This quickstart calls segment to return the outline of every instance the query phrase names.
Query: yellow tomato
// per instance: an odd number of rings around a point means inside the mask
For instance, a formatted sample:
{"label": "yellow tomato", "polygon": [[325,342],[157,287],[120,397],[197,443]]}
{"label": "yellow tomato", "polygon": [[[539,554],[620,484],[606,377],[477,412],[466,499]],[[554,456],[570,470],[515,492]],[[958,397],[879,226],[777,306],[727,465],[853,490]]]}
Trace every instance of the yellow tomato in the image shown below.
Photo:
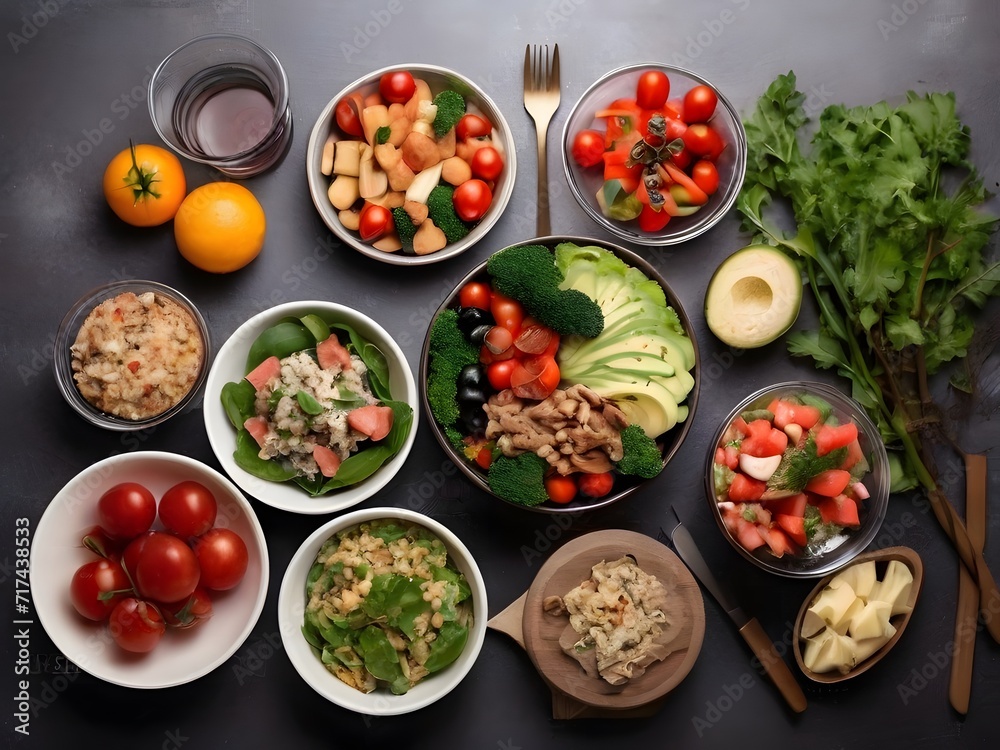
{"label": "yellow tomato", "polygon": [[240,269],[252,261],[259,253],[263,246],[266,228],[265,214],[259,202],[248,189],[236,183],[214,182],[195,189],[185,198],[177,212],[174,223],[175,240],[182,256],[198,268],[215,273],[226,273]]}
{"label": "yellow tomato", "polygon": [[182,166],[178,158],[166,149],[153,145],[141,144],[133,146],[118,153],[110,162],[103,176],[103,191],[108,204],[116,215],[124,221],[135,226],[155,226],[165,223],[174,217],[186,194],[186,182]]}

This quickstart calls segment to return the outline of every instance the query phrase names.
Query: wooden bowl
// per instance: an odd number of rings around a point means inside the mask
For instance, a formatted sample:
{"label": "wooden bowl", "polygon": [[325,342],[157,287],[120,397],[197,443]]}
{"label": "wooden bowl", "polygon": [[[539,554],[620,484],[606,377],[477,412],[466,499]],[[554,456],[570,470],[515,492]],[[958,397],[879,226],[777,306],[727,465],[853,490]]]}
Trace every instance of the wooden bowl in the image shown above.
{"label": "wooden bowl", "polygon": [[[623,712],[648,706],[664,696],[680,683],[693,667],[704,639],[705,619],[703,599],[697,583],[684,564],[668,547],[645,535],[625,530],[607,530],[584,535],[564,545],[543,565],[526,594],[490,623],[493,628],[509,634],[523,645],[536,668],[553,692],[555,706],[558,699],[566,697],[585,706],[602,709],[605,713]],[[568,617],[545,614],[543,603],[549,596],[562,596],[591,576],[591,568],[602,561],[614,560],[629,554],[645,572],[655,576],[666,588],[669,596],[677,605],[673,612],[674,621],[680,628],[667,657],[648,666],[645,673],[621,686],[613,686],[602,679],[588,675],[578,662],[563,652],[559,640],[568,626]]]}
{"label": "wooden bowl", "polygon": [[[909,622],[921,588],[923,576],[923,567],[921,559],[915,551],[906,547],[893,547],[861,554],[846,565],[822,579],[804,601],[795,620],[793,649],[796,662],[805,676],[818,683],[832,684],[858,676],[876,665],[895,646]],[[845,674],[838,672],[817,673],[806,667],[803,659],[801,630],[805,614],[811,603],[838,573],[851,566],[869,561],[875,560],[877,580],[882,580],[888,563],[893,560],[899,561],[908,567],[913,577],[913,581],[907,602],[911,611],[894,616],[889,620],[896,629],[894,635],[877,651]]]}

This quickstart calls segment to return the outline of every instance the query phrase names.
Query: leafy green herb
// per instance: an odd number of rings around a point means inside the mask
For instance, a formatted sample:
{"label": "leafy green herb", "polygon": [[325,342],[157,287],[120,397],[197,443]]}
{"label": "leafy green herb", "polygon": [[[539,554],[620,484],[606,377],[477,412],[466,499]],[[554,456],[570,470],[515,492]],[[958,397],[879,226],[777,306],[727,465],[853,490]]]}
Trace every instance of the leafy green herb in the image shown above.
{"label": "leafy green herb", "polygon": [[297,402],[302,411],[311,416],[315,416],[323,413],[324,408],[312,395],[305,391],[298,391],[295,396]]}
{"label": "leafy green herb", "polygon": [[[884,102],[865,107],[829,106],[822,114],[808,153],[801,151],[798,139],[807,119],[793,73],[775,79],[746,123],[749,149],[746,183],[737,203],[745,228],[755,233],[755,239],[793,252],[805,272],[820,313],[819,329],[789,336],[789,349],[794,355],[811,357],[819,368],[832,368],[852,382],[852,395],[867,409],[888,445],[902,448],[893,487],[897,490],[921,485],[930,493],[939,493],[930,459],[916,430],[937,419],[927,379],[946,363],[964,358],[974,331],[972,310],[1000,291],[1000,264],[984,259],[984,250],[998,222],[980,210],[987,196],[979,176],[968,161],[969,131],[957,118],[953,94],[910,94],[897,106]],[[775,200],[790,206],[797,230],[794,236],[785,235],[764,209]]]}
{"label": "leafy green herb", "polygon": [[386,143],[389,139],[391,135],[391,128],[388,126],[383,126],[376,129],[375,138],[376,145],[380,145]]}

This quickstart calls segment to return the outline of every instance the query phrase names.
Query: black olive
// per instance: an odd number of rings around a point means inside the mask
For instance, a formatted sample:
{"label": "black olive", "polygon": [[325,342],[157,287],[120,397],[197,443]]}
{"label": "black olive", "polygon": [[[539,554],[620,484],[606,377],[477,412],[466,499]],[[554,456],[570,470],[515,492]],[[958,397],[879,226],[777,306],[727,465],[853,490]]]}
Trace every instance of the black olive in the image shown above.
{"label": "black olive", "polygon": [[457,383],[459,387],[467,386],[479,389],[483,388],[487,381],[485,370],[480,364],[472,364],[464,366],[457,379]]}
{"label": "black olive", "polygon": [[471,385],[460,386],[457,393],[457,399],[460,403],[465,402],[481,405],[486,402],[486,396],[482,389]]}
{"label": "black olive", "polygon": [[489,332],[495,328],[495,325],[485,324],[475,328],[468,337],[471,343],[478,346],[482,346],[484,343]]}
{"label": "black olive", "polygon": [[467,434],[475,435],[484,433],[488,422],[487,416],[483,410],[481,403],[463,403],[460,408],[460,420]]}
{"label": "black olive", "polygon": [[464,307],[459,310],[457,324],[459,329],[466,337],[471,339],[473,332],[478,328],[482,326],[493,326],[495,323],[494,319],[490,312],[479,308],[471,307]]}

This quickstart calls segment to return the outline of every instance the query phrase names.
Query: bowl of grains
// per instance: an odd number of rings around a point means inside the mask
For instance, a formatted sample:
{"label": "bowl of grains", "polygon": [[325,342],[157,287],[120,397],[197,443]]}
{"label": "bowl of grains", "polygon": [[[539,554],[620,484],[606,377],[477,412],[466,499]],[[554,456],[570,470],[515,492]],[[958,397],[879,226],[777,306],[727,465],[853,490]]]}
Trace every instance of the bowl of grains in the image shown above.
{"label": "bowl of grains", "polygon": [[200,312],[186,297],[168,286],[150,281],[125,280],[108,283],[89,292],[76,302],[63,319],[55,338],[53,363],[58,387],[68,404],[90,424],[116,431],[132,431],[151,427],[184,410],[194,400],[207,375],[211,349],[208,328]]}

